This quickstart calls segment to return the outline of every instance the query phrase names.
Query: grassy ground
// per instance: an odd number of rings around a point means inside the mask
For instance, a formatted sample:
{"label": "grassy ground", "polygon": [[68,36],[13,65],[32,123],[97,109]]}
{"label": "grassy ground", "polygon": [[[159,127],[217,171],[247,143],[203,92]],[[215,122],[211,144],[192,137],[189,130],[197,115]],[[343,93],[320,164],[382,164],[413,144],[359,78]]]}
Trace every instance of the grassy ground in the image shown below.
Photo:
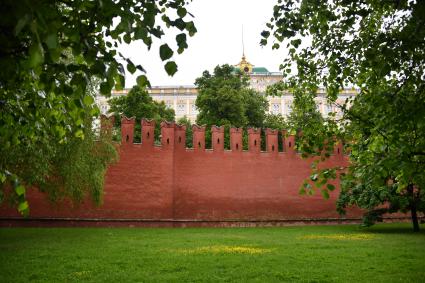
{"label": "grassy ground", "polygon": [[269,228],[201,228],[197,229],[89,228],[0,228],[0,282],[202,282],[285,282],[289,281],[312,282],[425,282],[425,232],[413,233],[409,224],[382,224],[366,230],[357,226],[316,226]]}

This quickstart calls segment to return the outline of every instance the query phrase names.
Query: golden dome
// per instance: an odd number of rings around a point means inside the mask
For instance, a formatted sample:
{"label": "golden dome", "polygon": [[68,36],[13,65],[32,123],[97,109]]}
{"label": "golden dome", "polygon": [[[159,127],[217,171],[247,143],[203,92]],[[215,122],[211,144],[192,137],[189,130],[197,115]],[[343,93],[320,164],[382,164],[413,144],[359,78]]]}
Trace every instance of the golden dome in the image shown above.
{"label": "golden dome", "polygon": [[243,54],[242,58],[239,64],[236,65],[242,72],[247,73],[251,73],[253,68],[253,65],[247,61],[245,55]]}

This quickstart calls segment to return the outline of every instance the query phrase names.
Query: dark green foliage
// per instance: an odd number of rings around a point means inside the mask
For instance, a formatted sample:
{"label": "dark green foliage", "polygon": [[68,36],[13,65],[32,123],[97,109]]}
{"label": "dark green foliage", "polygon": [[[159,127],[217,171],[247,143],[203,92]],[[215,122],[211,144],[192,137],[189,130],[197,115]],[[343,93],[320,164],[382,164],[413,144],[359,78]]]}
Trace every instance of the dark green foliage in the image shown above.
{"label": "dark green foliage", "polygon": [[208,71],[204,71],[203,76],[196,79],[195,83],[198,88],[199,93],[196,101],[196,105],[199,110],[197,121],[198,124],[213,125],[219,126],[224,125],[243,127],[251,126],[258,127],[262,126],[268,105],[267,100],[257,92],[248,88],[248,83],[247,78],[237,71],[235,74],[233,66],[223,65],[215,68],[212,76]]}
{"label": "dark green foliage", "polygon": [[[13,205],[17,204],[18,210],[27,216],[29,212],[29,205],[25,199],[25,193],[24,184],[37,187],[40,191],[47,192],[50,200],[55,201],[69,198],[76,202],[82,201],[88,195],[95,204],[100,205],[102,201],[102,197],[104,177],[108,164],[117,160],[117,153],[111,141],[110,133],[103,133],[97,137],[92,129],[92,119],[88,116],[84,123],[85,127],[79,132],[69,133],[64,136],[64,142],[53,138],[40,141],[35,144],[29,144],[27,148],[19,147],[0,149],[0,154],[2,158],[2,165],[10,169],[14,172],[20,172],[19,179],[14,176],[9,176],[16,181],[12,183],[5,183],[5,188],[14,186],[16,194],[6,194],[7,202]],[[75,138],[76,134],[80,135],[84,138]]]}
{"label": "dark green foliage", "polygon": [[[164,34],[164,26],[182,31],[176,39],[179,54],[187,47],[186,34],[192,37],[196,32],[196,28],[185,8],[188,2],[182,0],[166,1],[103,0],[99,1],[16,1],[6,0],[1,2],[0,31],[0,143],[1,147],[0,172],[0,202],[4,188],[12,186],[23,208],[25,200],[23,191],[24,185],[38,184],[48,177],[51,155],[62,150],[62,143],[70,143],[70,148],[81,142],[73,139],[82,139],[87,132],[86,118],[98,115],[98,110],[94,103],[93,94],[88,90],[94,86],[104,95],[110,95],[111,89],[122,89],[125,84],[125,64],[130,73],[145,73],[142,66],[117,52],[118,43],[129,43],[139,39],[150,49],[155,38],[160,39]],[[165,69],[171,76],[177,69],[176,63],[169,60],[174,52],[168,48],[160,47],[160,57],[165,61]],[[146,75],[141,74],[136,81],[142,86],[149,85]],[[77,168],[62,168],[54,173],[77,170]],[[7,155],[12,151],[16,155]],[[88,181],[81,178],[82,183]]]}
{"label": "dark green foliage", "polygon": [[192,148],[193,146],[193,135],[192,124],[190,120],[185,116],[177,120],[177,123],[181,125],[185,125],[186,127],[186,148]]}
{"label": "dark green foliage", "polygon": [[[56,201],[68,197],[77,202],[82,201],[87,193],[95,204],[100,205],[102,201],[104,178],[107,167],[111,162],[115,162],[118,157],[114,144],[111,143],[111,138],[110,133],[105,133],[97,137],[91,128],[91,120],[87,119],[86,126],[84,133],[84,139],[80,139],[70,138],[69,141],[56,148],[52,147],[57,150],[52,154],[49,171],[44,179],[41,179],[40,182],[35,184],[41,191],[47,192],[52,201]],[[33,164],[28,165],[33,166]]]}
{"label": "dark green foliage", "polygon": [[196,101],[196,105],[199,110],[197,119],[197,123],[201,125],[207,125],[206,132],[206,147],[211,149],[211,125],[225,126],[225,132],[224,149],[230,149],[230,127],[240,127],[244,128],[243,143],[243,148],[247,149],[248,143],[246,127],[262,127],[265,118],[268,105],[266,98],[248,87],[248,78],[239,72],[235,72],[234,68],[229,65],[222,65],[215,68],[212,76],[208,71],[204,71],[203,76],[197,79],[195,84],[197,85],[199,93]]}
{"label": "dark green foliage", "polygon": [[162,121],[175,121],[175,114],[173,109],[167,108],[164,102],[158,102],[154,101],[145,88],[135,85],[126,96],[124,96],[113,98],[109,101],[110,107],[110,113],[114,113],[116,122],[118,121],[116,125],[118,131],[120,124],[121,116],[132,117],[136,118],[134,142],[141,142],[141,119],[143,118],[155,120],[155,136],[156,142],[159,142],[160,130],[160,125]]}
{"label": "dark green foliage", "polygon": [[[288,130],[289,126],[287,122],[284,117],[280,114],[266,114],[266,115],[263,126],[265,128],[275,129],[279,130],[278,135],[278,149],[280,152],[284,151],[283,144],[283,139],[284,137],[282,133],[282,130]],[[265,148],[265,140],[262,140],[262,148],[266,149]]]}
{"label": "dark green foliage", "polygon": [[[296,146],[306,156],[320,156],[326,158],[337,138],[343,140],[350,153],[351,165],[347,168],[318,169],[317,162],[313,166],[314,184],[323,190],[327,191],[326,183],[340,172],[342,189],[337,207],[342,213],[346,207],[354,204],[368,210],[367,221],[378,219],[376,209],[386,205],[387,212],[406,211],[410,209],[415,230],[419,229],[416,213],[425,211],[425,117],[425,21],[425,1],[314,1],[300,0],[279,2],[274,8],[272,19],[263,35],[262,44],[266,44],[272,37],[276,42],[288,44],[289,54],[280,67],[289,75],[284,82],[270,89],[272,94],[284,89],[293,91],[295,96],[295,110],[304,109],[309,114],[293,117],[304,132]],[[335,103],[339,90],[348,85],[356,85],[359,89],[358,94],[351,100],[339,106],[343,114],[338,118],[332,115],[324,119],[310,111],[319,86],[325,86],[328,103]],[[292,66],[296,67],[296,75],[290,75]],[[312,41],[303,40],[308,36]]]}
{"label": "dark green foliage", "polygon": [[280,114],[266,114],[265,119],[263,125],[264,128],[267,128],[281,130],[286,130],[289,128],[287,122],[284,117]]}

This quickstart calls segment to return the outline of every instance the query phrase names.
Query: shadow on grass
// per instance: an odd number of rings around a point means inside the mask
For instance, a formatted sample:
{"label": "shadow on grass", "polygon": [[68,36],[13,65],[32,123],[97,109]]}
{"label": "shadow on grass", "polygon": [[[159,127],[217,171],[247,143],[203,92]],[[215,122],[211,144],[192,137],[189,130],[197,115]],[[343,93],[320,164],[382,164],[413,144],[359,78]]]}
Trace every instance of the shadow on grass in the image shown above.
{"label": "shadow on grass", "polygon": [[363,227],[364,231],[367,231],[371,233],[382,234],[415,234],[424,236],[425,234],[425,225],[420,225],[420,229],[422,229],[418,232],[413,232],[413,227],[411,223],[403,223],[402,225],[398,224],[397,226],[393,225],[387,226],[389,225],[375,224],[374,226],[368,227]]}

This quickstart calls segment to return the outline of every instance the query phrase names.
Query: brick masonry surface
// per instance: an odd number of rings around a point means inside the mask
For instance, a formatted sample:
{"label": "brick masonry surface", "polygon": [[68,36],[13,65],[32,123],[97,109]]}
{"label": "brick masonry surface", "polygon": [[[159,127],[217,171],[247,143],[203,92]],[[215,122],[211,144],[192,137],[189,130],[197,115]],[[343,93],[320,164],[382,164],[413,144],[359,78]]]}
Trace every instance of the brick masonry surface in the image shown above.
{"label": "brick masonry surface", "polygon": [[[300,184],[309,176],[311,161],[303,159],[294,150],[295,136],[288,136],[283,140],[284,152],[278,152],[278,131],[266,129],[266,152],[260,152],[260,131],[256,129],[248,129],[248,151],[242,151],[242,129],[234,128],[230,130],[230,150],[224,150],[224,129],[220,127],[212,127],[212,149],[205,149],[205,127],[193,126],[193,149],[185,148],[185,127],[165,122],[161,123],[161,146],[154,145],[154,121],[142,120],[142,144],[133,144],[133,137],[135,120],[123,118],[121,129],[122,142],[119,148],[120,158],[118,162],[110,166],[106,174],[103,203],[100,207],[96,207],[88,200],[77,206],[67,201],[57,204],[50,203],[43,194],[34,189],[29,189],[27,195],[31,208],[30,219],[36,224],[47,220],[63,222],[70,221],[79,225],[97,225],[102,221],[113,226],[141,224],[145,226],[168,226],[172,225],[205,226],[233,226],[237,223],[252,223],[246,226],[262,223],[269,225],[280,222],[295,223],[330,221],[346,221],[360,218],[361,214],[358,209],[353,209],[343,218],[335,212],[335,203],[339,190],[338,182],[334,183],[337,188],[326,201],[319,192],[312,196],[299,195]],[[339,166],[347,164],[347,159],[342,153],[342,146],[338,144],[333,154],[323,166]],[[5,225],[20,217],[16,210],[4,204],[0,208],[0,217]]]}

